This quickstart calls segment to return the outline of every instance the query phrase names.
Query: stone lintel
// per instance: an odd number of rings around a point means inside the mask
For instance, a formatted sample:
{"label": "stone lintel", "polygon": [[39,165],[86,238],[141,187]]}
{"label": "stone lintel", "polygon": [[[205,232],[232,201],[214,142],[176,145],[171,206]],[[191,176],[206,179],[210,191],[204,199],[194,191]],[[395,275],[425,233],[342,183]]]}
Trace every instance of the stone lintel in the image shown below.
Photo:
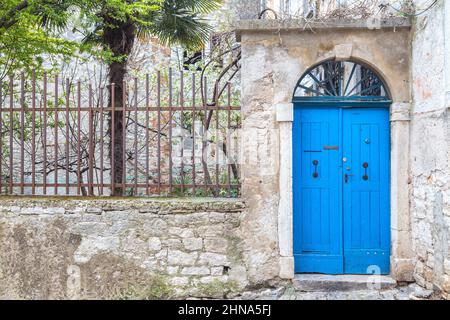
{"label": "stone lintel", "polygon": [[341,61],[343,61],[351,59],[353,50],[353,44],[349,43],[348,44],[344,44],[336,45],[335,48],[335,56],[336,60]]}
{"label": "stone lintel", "polygon": [[287,20],[238,20],[234,26],[238,41],[240,40],[242,34],[248,32],[264,32],[285,31],[308,32],[312,30],[316,32],[322,31],[342,29],[364,29],[368,30],[387,29],[411,28],[411,22],[410,18],[394,17],[378,19],[376,24],[373,19],[327,19],[326,21],[318,20],[293,19]]}

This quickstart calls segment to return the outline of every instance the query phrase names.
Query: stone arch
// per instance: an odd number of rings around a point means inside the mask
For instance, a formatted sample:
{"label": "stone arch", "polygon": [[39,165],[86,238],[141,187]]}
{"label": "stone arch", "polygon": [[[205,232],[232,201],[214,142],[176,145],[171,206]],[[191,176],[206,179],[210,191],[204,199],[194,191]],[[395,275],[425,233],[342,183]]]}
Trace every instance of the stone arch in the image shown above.
{"label": "stone arch", "polygon": [[329,57],[324,59],[320,59],[305,69],[301,75],[295,87],[292,96],[294,100],[295,94],[299,84],[311,71],[324,64],[331,61],[338,62],[348,62],[356,64],[364,67],[368,69],[375,74],[377,78],[381,81],[382,85],[386,91],[386,95],[392,103],[393,92],[390,84],[389,79],[383,71],[374,64],[362,58],[352,56],[347,59],[338,59],[335,57]]}

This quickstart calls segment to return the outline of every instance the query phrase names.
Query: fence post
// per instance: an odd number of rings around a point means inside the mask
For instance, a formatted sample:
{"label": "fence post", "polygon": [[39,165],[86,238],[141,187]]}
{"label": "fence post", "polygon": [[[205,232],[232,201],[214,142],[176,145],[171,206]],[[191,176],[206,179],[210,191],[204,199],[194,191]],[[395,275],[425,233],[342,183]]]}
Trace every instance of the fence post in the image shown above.
{"label": "fence post", "polygon": [[2,164],[3,160],[3,133],[2,135],[3,129],[3,82],[4,81],[0,80],[0,195],[2,194],[3,180]]}
{"label": "fence post", "polygon": [[89,190],[88,191],[89,195],[92,196],[94,195],[93,189],[94,177],[93,173],[94,167],[94,145],[95,137],[93,129],[93,109],[92,84],[89,84],[89,101],[88,105],[89,113],[89,153],[88,168],[89,172],[88,185]]}

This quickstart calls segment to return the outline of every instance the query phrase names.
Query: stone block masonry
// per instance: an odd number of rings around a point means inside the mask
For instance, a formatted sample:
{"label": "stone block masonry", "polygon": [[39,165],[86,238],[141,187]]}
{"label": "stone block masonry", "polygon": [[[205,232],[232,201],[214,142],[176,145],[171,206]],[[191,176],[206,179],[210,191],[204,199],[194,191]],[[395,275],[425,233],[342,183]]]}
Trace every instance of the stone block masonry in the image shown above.
{"label": "stone block masonry", "polygon": [[[450,1],[443,1],[436,4],[427,14],[417,17],[414,24],[412,47],[412,58],[414,62],[411,69],[412,75],[413,106],[411,122],[411,224],[413,249],[416,257],[414,272],[414,278],[418,285],[426,289],[441,293],[444,298],[450,299],[450,119],[449,115],[450,97],[450,24]],[[415,3],[422,6],[424,1],[420,0]]]}
{"label": "stone block masonry", "polygon": [[201,297],[213,297],[222,298],[234,292],[242,290],[249,284],[241,241],[241,223],[245,213],[244,204],[238,200],[219,199],[167,200],[135,199],[113,199],[21,198],[0,198],[0,299],[143,299]]}

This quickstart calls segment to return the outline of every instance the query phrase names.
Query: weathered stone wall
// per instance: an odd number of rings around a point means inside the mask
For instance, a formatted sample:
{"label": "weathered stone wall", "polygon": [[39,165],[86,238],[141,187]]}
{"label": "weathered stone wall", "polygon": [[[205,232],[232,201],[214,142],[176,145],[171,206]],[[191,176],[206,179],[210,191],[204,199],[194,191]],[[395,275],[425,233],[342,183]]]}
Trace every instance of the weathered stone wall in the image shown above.
{"label": "weathered stone wall", "polygon": [[0,298],[50,299],[85,298],[157,298],[194,296],[222,297],[242,289],[248,285],[246,266],[243,256],[241,222],[245,214],[243,202],[235,200],[205,199],[189,200],[99,199],[91,200],[49,198],[45,199],[19,198],[0,198]]}
{"label": "weathered stone wall", "polygon": [[242,227],[248,235],[246,249],[250,253],[249,278],[256,282],[275,277],[290,278],[294,276],[292,238],[292,157],[290,153],[292,146],[292,97],[297,81],[307,69],[318,63],[330,59],[354,60],[368,64],[379,72],[387,82],[394,101],[391,112],[392,130],[392,188],[394,195],[392,201],[392,274],[398,281],[411,281],[413,265],[410,246],[409,195],[408,177],[409,167],[408,143],[409,139],[410,77],[410,31],[408,21],[403,19],[383,20],[383,26],[376,30],[370,29],[367,21],[338,21],[305,25],[303,21],[287,21],[265,20],[241,21],[237,26],[242,46],[242,145],[242,195],[248,205],[248,213]]}
{"label": "weathered stone wall", "polygon": [[[415,267],[415,279],[419,284],[428,289],[440,290],[450,294],[450,257],[449,253],[450,227],[450,125],[448,113],[450,84],[448,71],[450,59],[448,51],[450,35],[446,21],[450,19],[445,7],[448,1],[442,1],[428,13],[418,17],[414,24],[414,31],[412,57],[412,73],[413,111],[411,121],[411,182],[412,186],[411,203],[413,246],[417,259]],[[415,1],[419,4],[425,5],[426,1]]]}

